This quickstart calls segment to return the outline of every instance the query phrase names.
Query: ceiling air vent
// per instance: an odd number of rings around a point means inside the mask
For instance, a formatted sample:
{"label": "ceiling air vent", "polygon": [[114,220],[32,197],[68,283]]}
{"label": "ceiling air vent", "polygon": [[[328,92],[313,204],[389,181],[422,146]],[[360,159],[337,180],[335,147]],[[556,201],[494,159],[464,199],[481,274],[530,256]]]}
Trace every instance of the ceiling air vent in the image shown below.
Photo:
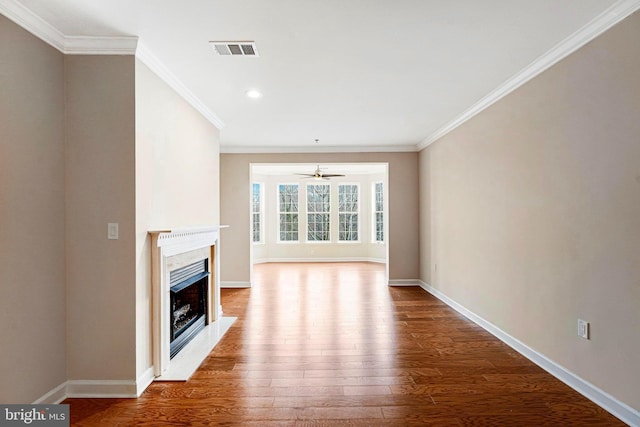
{"label": "ceiling air vent", "polygon": [[237,41],[214,42],[210,42],[210,43],[216,52],[220,55],[243,56],[251,56],[255,57],[259,56],[256,47],[255,42],[249,41]]}

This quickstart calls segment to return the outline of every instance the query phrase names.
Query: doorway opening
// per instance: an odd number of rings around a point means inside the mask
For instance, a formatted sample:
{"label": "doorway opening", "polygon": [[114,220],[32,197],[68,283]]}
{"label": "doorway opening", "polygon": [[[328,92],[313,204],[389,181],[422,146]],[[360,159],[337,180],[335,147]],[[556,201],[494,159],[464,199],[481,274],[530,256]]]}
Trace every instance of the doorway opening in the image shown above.
{"label": "doorway opening", "polygon": [[253,284],[253,268],[255,264],[282,262],[373,262],[385,265],[385,276],[388,281],[389,215],[388,203],[389,197],[388,163],[255,163],[250,165],[250,222],[250,277]]}

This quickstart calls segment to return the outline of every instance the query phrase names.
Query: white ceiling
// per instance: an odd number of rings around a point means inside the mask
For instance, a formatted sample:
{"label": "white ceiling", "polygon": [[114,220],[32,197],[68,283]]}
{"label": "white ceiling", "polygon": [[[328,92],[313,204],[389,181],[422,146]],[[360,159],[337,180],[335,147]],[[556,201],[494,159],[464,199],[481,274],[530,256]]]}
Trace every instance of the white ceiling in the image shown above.
{"label": "white ceiling", "polygon": [[[637,0],[277,0],[0,0],[0,12],[22,5],[65,36],[137,36],[143,45],[192,97],[191,102],[224,124],[221,131],[221,151],[279,151],[414,150],[427,144],[604,29],[639,7]],[[260,54],[259,58],[218,56],[207,42],[214,40],[254,40]],[[244,95],[251,87],[263,92],[260,99],[249,99]]]}

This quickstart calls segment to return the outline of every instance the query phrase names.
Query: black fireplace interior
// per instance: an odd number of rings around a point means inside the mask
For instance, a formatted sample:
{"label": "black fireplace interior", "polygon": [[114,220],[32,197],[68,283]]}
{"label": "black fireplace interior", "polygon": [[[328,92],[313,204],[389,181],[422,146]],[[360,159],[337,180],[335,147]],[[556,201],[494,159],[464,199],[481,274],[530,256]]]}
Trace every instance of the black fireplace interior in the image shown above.
{"label": "black fireplace interior", "polygon": [[171,333],[170,342],[170,357],[172,358],[207,325],[207,296],[209,271],[208,270],[208,259],[205,259],[170,272],[170,329]]}

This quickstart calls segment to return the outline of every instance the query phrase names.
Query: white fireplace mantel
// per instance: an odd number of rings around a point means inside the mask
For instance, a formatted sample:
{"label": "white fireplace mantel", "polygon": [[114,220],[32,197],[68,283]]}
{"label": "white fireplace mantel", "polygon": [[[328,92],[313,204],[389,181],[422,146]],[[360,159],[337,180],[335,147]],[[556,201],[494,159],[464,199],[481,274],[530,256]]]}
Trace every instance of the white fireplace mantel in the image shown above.
{"label": "white fireplace mantel", "polygon": [[205,226],[199,227],[181,228],[170,230],[163,230],[149,231],[150,234],[157,234],[157,246],[161,249],[164,256],[171,256],[206,247],[213,246],[218,238],[219,229],[230,227],[227,225],[218,225],[216,226]]}
{"label": "white fireplace mantel", "polygon": [[206,226],[148,231],[152,239],[152,271],[153,355],[154,373],[157,378],[166,373],[172,361],[169,354],[169,342],[170,338],[169,323],[169,264],[175,264],[176,259],[192,256],[194,251],[201,250],[195,254],[203,254],[203,258],[208,258],[210,263],[210,276],[208,290],[208,318],[207,325],[211,324],[222,316],[222,308],[220,304],[219,267],[219,257],[216,246],[218,241],[220,229],[228,227],[224,225]]}

